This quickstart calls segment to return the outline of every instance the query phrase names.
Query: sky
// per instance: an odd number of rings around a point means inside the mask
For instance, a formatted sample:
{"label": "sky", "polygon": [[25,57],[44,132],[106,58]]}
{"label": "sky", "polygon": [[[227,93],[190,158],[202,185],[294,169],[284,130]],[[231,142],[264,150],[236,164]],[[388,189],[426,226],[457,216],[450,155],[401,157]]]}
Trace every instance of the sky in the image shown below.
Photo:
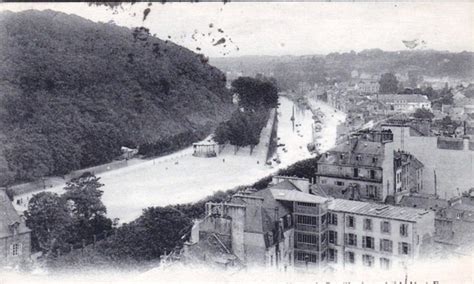
{"label": "sky", "polygon": [[[97,7],[82,3],[0,3],[0,10],[20,11],[30,9],[50,9],[77,15],[95,21],[107,22],[112,21],[117,25],[130,27],[143,26],[149,28],[151,33],[163,39],[167,39],[192,50],[211,57],[257,55],[290,55],[323,54],[338,52],[360,51],[365,49],[378,48],[389,51],[404,50],[408,48],[402,41],[407,41],[416,45],[415,49],[425,49],[446,50],[456,52],[465,51],[473,51],[474,2],[438,2],[419,3],[407,2],[397,3],[380,2],[374,3],[313,3],[272,3],[268,2],[250,3],[172,3],[154,3],[150,6],[146,3],[126,4],[115,10],[103,6]],[[143,21],[143,11],[147,8],[151,8],[147,18]]]}

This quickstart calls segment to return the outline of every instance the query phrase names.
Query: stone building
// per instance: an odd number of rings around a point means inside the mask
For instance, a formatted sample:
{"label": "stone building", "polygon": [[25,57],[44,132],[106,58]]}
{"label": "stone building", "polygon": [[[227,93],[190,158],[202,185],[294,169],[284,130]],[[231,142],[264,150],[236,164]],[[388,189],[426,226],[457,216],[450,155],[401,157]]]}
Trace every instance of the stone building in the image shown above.
{"label": "stone building", "polygon": [[412,113],[416,111],[416,109],[427,109],[431,110],[431,103],[426,96],[418,94],[378,94],[371,97],[377,100],[387,106],[389,113]]}
{"label": "stone building", "polygon": [[404,152],[394,151],[392,133],[388,131],[367,130],[359,132],[320,156],[317,162],[316,179],[317,186],[328,195],[335,197],[356,200],[367,200],[372,201],[398,203],[403,195],[418,190],[422,187],[422,176],[423,165],[414,156]]}
{"label": "stone building", "polygon": [[13,267],[30,258],[31,251],[30,240],[30,230],[26,226],[23,218],[18,215],[6,193],[2,190],[0,190],[0,266],[8,266]]}
{"label": "stone building", "polygon": [[349,269],[361,266],[385,269],[407,265],[420,256],[433,240],[434,234],[434,212],[424,210],[341,199],[335,199],[330,202],[328,209],[328,220],[329,224],[328,235],[329,248],[328,253],[328,262],[334,267]]}
{"label": "stone building", "polygon": [[273,184],[266,189],[258,191],[250,190],[234,195],[228,203],[206,203],[206,217],[194,225],[191,240],[184,245],[183,261],[200,261],[208,264],[225,263],[220,265],[228,268],[235,265],[272,267],[284,270],[290,269],[316,272],[337,269],[345,269],[364,264],[366,267],[387,269],[403,262],[408,263],[418,257],[422,248],[429,243],[434,232],[434,212],[427,210],[381,205],[363,202],[329,198],[312,194],[306,191],[311,187],[307,179],[305,183],[300,179],[297,184],[290,178],[278,177],[273,180]]}

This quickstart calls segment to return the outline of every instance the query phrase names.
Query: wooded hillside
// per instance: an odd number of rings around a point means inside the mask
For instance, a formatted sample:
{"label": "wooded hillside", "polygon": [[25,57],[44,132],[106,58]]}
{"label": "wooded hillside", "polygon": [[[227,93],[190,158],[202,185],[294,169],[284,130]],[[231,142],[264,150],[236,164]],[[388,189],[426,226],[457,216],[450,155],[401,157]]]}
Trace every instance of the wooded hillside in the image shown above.
{"label": "wooded hillside", "polygon": [[233,109],[230,93],[225,89],[225,77],[223,73],[208,64],[205,57],[169,42],[153,37],[146,28],[129,29],[109,24],[91,22],[80,17],[52,11],[27,11],[19,13],[0,12],[0,185],[21,180],[30,180],[47,175],[65,173],[71,170],[107,162],[120,155],[120,146],[134,147],[190,132],[194,138],[206,136],[219,122],[226,120]]}

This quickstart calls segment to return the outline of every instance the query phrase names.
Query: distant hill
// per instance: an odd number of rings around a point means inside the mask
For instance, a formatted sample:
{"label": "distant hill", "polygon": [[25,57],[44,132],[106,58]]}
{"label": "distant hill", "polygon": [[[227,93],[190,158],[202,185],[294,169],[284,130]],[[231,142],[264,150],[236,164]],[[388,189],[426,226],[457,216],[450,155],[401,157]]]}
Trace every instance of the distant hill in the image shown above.
{"label": "distant hill", "polygon": [[351,71],[356,70],[360,73],[364,72],[374,74],[381,74],[387,72],[406,74],[410,71],[414,71],[421,75],[435,77],[449,77],[463,79],[474,79],[474,53],[470,52],[452,53],[443,51],[425,50],[390,52],[383,51],[379,49],[372,49],[359,52],[339,53],[332,53],[325,56],[318,55],[294,56],[251,56],[239,58],[211,58],[210,63],[225,72],[242,73],[250,76],[258,73],[263,73],[268,76],[272,76],[276,78],[282,89],[290,89],[295,88],[299,81],[304,81],[310,83],[324,83],[330,78],[341,80],[350,79]]}
{"label": "distant hill", "polygon": [[151,143],[185,133],[197,137],[205,135],[220,122],[226,120],[234,108],[231,101],[231,95],[225,88],[225,74],[207,63],[207,58],[170,42],[153,37],[145,28],[131,30],[111,24],[97,23],[72,15],[51,11],[26,11],[18,13],[5,12],[0,14],[0,181],[4,184],[13,180],[29,180],[49,174],[63,174],[71,170],[106,162],[119,155],[121,146],[136,147],[145,143]]}

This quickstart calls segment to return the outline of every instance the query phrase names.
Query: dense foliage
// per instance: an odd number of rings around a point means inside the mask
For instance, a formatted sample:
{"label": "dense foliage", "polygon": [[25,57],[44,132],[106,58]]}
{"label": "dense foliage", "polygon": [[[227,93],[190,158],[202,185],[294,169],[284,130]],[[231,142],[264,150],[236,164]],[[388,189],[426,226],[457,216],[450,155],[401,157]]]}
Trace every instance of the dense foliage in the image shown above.
{"label": "dense foliage", "polygon": [[195,131],[209,131],[221,121],[226,120],[233,109],[230,93],[225,89],[225,77],[222,72],[208,65],[204,57],[167,41],[163,41],[150,35],[146,28],[128,29],[109,24],[91,22],[79,17],[51,11],[27,11],[19,13],[0,13],[0,59],[2,63],[0,67],[0,163],[1,183],[7,184],[13,181],[33,180],[39,177],[54,174],[64,174],[72,170],[110,161],[119,155],[121,146],[133,147],[144,146],[143,152],[151,155],[173,150],[168,144],[178,143],[180,147],[203,135],[195,135]]}
{"label": "dense foliage", "polygon": [[262,107],[265,108],[273,108],[277,106],[278,100],[278,90],[276,84],[276,82],[269,79],[263,78],[240,77],[232,82],[232,91],[239,95],[239,106],[245,109],[255,110]]}
{"label": "dense foliage", "polygon": [[70,181],[66,185],[64,194],[60,195],[49,192],[42,192],[33,196],[29,202],[27,211],[25,211],[26,223],[28,227],[32,230],[32,244],[33,250],[42,252],[48,255],[52,253],[56,254],[58,250],[61,251],[70,250],[71,246],[81,245],[85,242],[91,242],[95,235],[112,230],[112,221],[106,217],[106,208],[102,202],[101,197],[103,193],[99,188],[103,186],[95,176],[89,173],[86,173],[81,176]]}
{"label": "dense foliage", "polygon": [[382,94],[393,94],[397,93],[398,89],[398,85],[399,83],[395,75],[391,73],[386,73],[382,74],[380,79],[379,81],[380,87],[379,92]]}
{"label": "dense foliage", "polygon": [[265,109],[259,109],[258,111],[252,112],[247,112],[235,111],[229,121],[221,123],[217,128],[214,135],[214,140],[220,144],[230,143],[232,145],[239,147],[251,146],[252,147],[258,144],[260,139],[260,133],[263,127],[265,126],[268,119],[268,111]]}
{"label": "dense foliage", "polygon": [[278,91],[274,80],[262,77],[260,78],[240,77],[232,82],[232,91],[239,96],[239,105],[240,109],[234,112],[231,117],[227,122],[220,123],[214,134],[214,139],[217,143],[222,144],[228,143],[237,147],[251,146],[251,149],[259,143],[261,130],[265,126],[268,119],[269,109],[277,107],[278,101]]}

